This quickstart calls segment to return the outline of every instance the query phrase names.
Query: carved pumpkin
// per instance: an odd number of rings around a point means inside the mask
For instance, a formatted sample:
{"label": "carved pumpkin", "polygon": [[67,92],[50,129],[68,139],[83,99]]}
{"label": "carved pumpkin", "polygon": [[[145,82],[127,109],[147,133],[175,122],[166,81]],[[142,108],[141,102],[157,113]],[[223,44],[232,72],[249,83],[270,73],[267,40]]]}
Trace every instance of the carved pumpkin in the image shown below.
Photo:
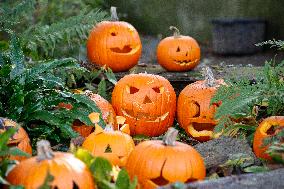
{"label": "carved pumpkin", "polygon": [[[131,151],[134,149],[135,145],[132,139],[129,135],[124,133],[120,131],[114,131],[112,126],[109,123],[104,130],[99,126],[96,123],[96,127],[95,132],[94,132],[87,137],[82,146],[84,148],[94,155],[95,156],[100,156],[104,157],[110,161],[113,165],[116,165],[121,167],[125,166],[126,162]],[[126,124],[123,128],[127,127],[127,125]]]}
{"label": "carved pumpkin", "polygon": [[141,73],[139,74],[132,74],[124,76],[123,78],[119,80],[114,89],[112,95],[112,104],[117,114],[126,118],[126,123],[129,124],[130,128],[131,135],[135,135],[140,134],[150,136],[158,136],[164,133],[172,124],[174,120],[175,111],[176,107],[176,96],[173,88],[167,79],[161,76],[149,74]]}
{"label": "carved pumpkin", "polygon": [[222,79],[218,80],[214,80],[211,70],[207,67],[207,74],[212,75],[211,79],[207,78],[207,79],[201,81],[197,81],[185,87],[181,92],[178,98],[177,109],[177,116],[179,125],[184,128],[187,133],[192,137],[200,141],[206,141],[211,139],[213,135],[213,130],[217,123],[214,119],[214,116],[216,109],[220,104],[214,104],[210,105],[210,102],[215,93],[217,89],[220,85],[226,85]]}
{"label": "carved pumpkin", "polygon": [[157,60],[159,64],[167,70],[170,71],[187,71],[192,69],[198,65],[200,60],[200,48],[196,40],[191,37],[187,36],[180,35],[179,30],[171,25],[170,29],[175,30],[174,35],[170,37],[168,37],[164,39],[158,44],[157,51]]}
{"label": "carved pumpkin", "polygon": [[124,71],[128,70],[137,64],[141,54],[142,47],[138,33],[134,27],[130,24],[126,22],[118,21],[115,9],[116,8],[112,7],[112,17],[114,21],[105,21],[101,22],[94,27],[91,32],[88,39],[87,44],[87,51],[88,57],[91,62],[101,66],[105,65],[110,68],[115,72]]}
{"label": "carved pumpkin", "polygon": [[[101,111],[102,115],[102,117],[107,124],[108,115],[112,115],[114,119],[116,115],[116,114],[112,106],[109,102],[99,95],[88,91],[84,93],[91,98],[96,104]],[[94,127],[92,126],[88,126],[78,120],[75,120],[73,124],[72,128],[82,136],[85,137],[89,136],[94,130]],[[117,129],[117,125],[113,123],[114,129]]]}
{"label": "carved pumpkin", "polygon": [[253,144],[253,148],[255,155],[259,158],[268,159],[266,160],[271,160],[271,158],[266,152],[266,151],[269,147],[269,145],[265,146],[264,143],[264,139],[275,135],[281,131],[283,128],[284,130],[284,116],[273,116],[265,119],[260,123],[256,130],[254,137]]}
{"label": "carved pumpkin", "polygon": [[153,189],[158,187],[164,185],[178,181],[187,183],[188,182],[204,179],[206,173],[205,166],[203,160],[201,156],[194,148],[189,145],[179,142],[175,142],[178,131],[174,128],[170,128],[164,137],[163,141],[159,140],[155,140],[145,141],[137,145],[130,155],[126,164],[126,168],[131,178],[137,177],[141,188],[149,189]]}
{"label": "carved pumpkin", "polygon": [[52,152],[49,142],[42,140],[37,143],[37,156],[27,159],[23,161],[19,164],[14,167],[9,173],[7,177],[7,181],[14,185],[21,185],[25,187],[25,189],[30,189],[39,188],[44,182],[48,173],[52,175],[54,179],[51,183],[51,188],[66,189],[71,189],[75,188],[86,189],[94,189],[95,187],[92,175],[84,163],[79,160],[80,159],[75,158],[73,154],[62,152]]}
{"label": "carved pumpkin", "polygon": [[[18,129],[16,133],[9,139],[8,145],[12,147],[13,146],[19,148],[20,150],[29,154],[32,155],[32,149],[30,144],[30,140],[28,135],[25,130],[21,127],[18,127]],[[0,117],[0,133],[10,128],[17,127],[17,123],[9,119],[3,118]],[[10,156],[9,159],[21,161],[27,158],[28,157],[22,156]]]}

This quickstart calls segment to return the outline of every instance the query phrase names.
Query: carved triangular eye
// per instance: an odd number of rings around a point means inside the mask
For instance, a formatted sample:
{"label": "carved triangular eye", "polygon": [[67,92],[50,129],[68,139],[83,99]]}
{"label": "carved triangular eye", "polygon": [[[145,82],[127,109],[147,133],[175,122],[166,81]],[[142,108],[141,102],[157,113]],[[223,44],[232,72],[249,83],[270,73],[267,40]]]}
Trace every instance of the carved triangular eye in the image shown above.
{"label": "carved triangular eye", "polygon": [[112,150],[109,144],[108,144],[105,150],[105,153],[112,153]]}
{"label": "carved triangular eye", "polygon": [[176,51],[176,52],[180,52],[180,48],[179,45]]}
{"label": "carved triangular eye", "polygon": [[162,94],[164,91],[164,87],[153,87],[155,88],[151,88],[157,93],[158,93]]}
{"label": "carved triangular eye", "polygon": [[133,86],[128,86],[127,84],[126,89],[126,91],[131,94],[134,94],[138,92],[139,90],[139,89]]}

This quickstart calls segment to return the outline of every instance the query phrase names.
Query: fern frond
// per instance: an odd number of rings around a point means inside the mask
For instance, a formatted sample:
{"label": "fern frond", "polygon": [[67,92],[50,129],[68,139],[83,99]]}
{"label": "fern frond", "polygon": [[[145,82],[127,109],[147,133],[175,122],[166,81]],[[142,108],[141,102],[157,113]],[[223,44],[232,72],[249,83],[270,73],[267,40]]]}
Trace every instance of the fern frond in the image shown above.
{"label": "fern frond", "polygon": [[256,44],[256,46],[259,46],[270,45],[271,48],[275,47],[279,49],[279,50],[283,50],[284,48],[284,41],[280,40],[276,40],[275,39],[266,41]]}

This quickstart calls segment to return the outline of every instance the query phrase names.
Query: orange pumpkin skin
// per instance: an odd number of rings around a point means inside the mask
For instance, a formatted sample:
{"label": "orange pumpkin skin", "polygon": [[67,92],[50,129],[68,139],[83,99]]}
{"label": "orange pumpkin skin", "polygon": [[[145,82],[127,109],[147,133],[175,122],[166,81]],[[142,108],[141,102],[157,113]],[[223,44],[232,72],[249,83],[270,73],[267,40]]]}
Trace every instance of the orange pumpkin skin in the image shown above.
{"label": "orange pumpkin skin", "polygon": [[198,81],[188,85],[181,92],[178,98],[177,109],[177,116],[179,125],[184,128],[188,135],[200,141],[207,141],[211,139],[213,134],[213,130],[217,123],[214,119],[214,115],[219,104],[212,104],[210,107],[210,102],[215,93],[217,89],[220,85],[225,85],[224,80],[216,80],[216,84],[214,87],[210,87],[206,86],[206,81],[204,80],[202,81]]}
{"label": "orange pumpkin skin", "polygon": [[[112,106],[109,102],[99,95],[97,94],[91,93],[87,95],[96,103],[96,104],[101,111],[102,115],[102,119],[103,118],[105,122],[107,122],[108,116],[111,115],[113,116],[113,120],[115,118],[116,114]],[[90,135],[93,132],[94,128],[95,127],[89,126],[88,126],[78,120],[74,121],[74,122],[72,127],[74,131],[78,132],[81,136],[86,137]],[[117,125],[113,123],[114,129],[117,129]]]}
{"label": "orange pumpkin skin", "polygon": [[[253,148],[255,155],[259,158],[270,160],[271,160],[271,158],[266,152],[266,151],[269,147],[269,145],[265,146],[263,146],[264,139],[272,136],[277,134],[280,130],[284,128],[284,116],[273,116],[265,119],[260,123],[256,130],[254,137],[253,144]],[[276,131],[274,133],[270,134],[268,133],[270,128],[271,130],[274,126],[278,126],[281,128],[276,129]]]}
{"label": "orange pumpkin skin", "polygon": [[139,74],[133,74],[127,75],[120,79],[116,85],[112,93],[112,104],[117,114],[126,118],[126,123],[129,124],[130,128],[131,135],[135,135],[140,134],[148,136],[158,136],[164,133],[172,124],[174,120],[175,113],[176,107],[176,96],[173,88],[168,80],[161,76],[149,74],[141,73]]}
{"label": "orange pumpkin skin", "polygon": [[[18,127],[18,131],[9,139],[8,145],[10,146],[14,146],[18,148],[22,151],[27,153],[28,154],[32,155],[32,148],[30,144],[30,140],[28,135],[25,130],[21,127]],[[3,118],[0,117],[0,133],[3,132],[11,127],[17,127],[17,123],[9,119]],[[10,156],[9,159],[21,161],[27,158],[28,157],[22,156]]]}
{"label": "orange pumpkin skin", "polygon": [[132,179],[137,176],[140,187],[138,188],[152,189],[156,188],[160,186],[179,181],[180,182],[189,182],[197,180],[201,180],[205,178],[206,172],[204,162],[200,154],[192,147],[186,144],[179,142],[175,142],[174,146],[170,145],[165,145],[163,141],[157,140],[153,140],[149,141],[140,142],[131,153],[129,157],[126,165],[126,169]]}
{"label": "orange pumpkin skin", "polygon": [[174,36],[169,37],[165,38],[158,44],[157,51],[157,60],[159,64],[167,70],[170,71],[187,71],[192,69],[198,65],[200,60],[201,52],[200,53],[200,48],[196,40],[189,36],[185,36],[181,35],[175,33]]}
{"label": "orange pumpkin skin", "polygon": [[141,54],[142,47],[138,32],[136,30],[132,25],[126,22],[118,21],[103,21],[95,26],[92,30],[87,41],[87,53],[88,57],[91,62],[101,66],[105,65],[110,68],[115,72],[126,71],[133,67],[137,64]]}
{"label": "orange pumpkin skin", "polygon": [[61,152],[54,152],[53,154],[54,156],[50,159],[39,160],[37,156],[24,160],[19,164],[14,167],[9,173],[7,177],[7,181],[14,185],[21,185],[25,187],[25,189],[33,189],[38,188],[43,184],[48,172],[55,178],[51,183],[51,187],[53,188],[57,187],[59,189],[73,189],[73,184],[77,185],[81,189],[92,189],[96,188],[91,174],[85,164],[78,159],[72,154]]}
{"label": "orange pumpkin skin", "polygon": [[[120,167],[124,167],[128,158],[129,155],[134,148],[135,146],[134,142],[130,136],[120,131],[115,131],[109,128],[108,129],[108,130],[97,129],[100,126],[97,126],[96,131],[89,135],[86,139],[82,145],[82,147],[86,149],[95,156],[101,156],[107,159],[114,165],[116,165]],[[112,126],[108,126],[106,127],[110,127]]]}

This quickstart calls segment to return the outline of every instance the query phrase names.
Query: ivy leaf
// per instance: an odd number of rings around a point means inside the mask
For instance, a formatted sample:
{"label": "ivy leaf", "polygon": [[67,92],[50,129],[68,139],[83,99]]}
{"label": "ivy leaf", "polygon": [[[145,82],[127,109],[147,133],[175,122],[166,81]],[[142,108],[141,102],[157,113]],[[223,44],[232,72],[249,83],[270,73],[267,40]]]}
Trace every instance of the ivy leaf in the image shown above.
{"label": "ivy leaf", "polygon": [[15,134],[17,130],[13,128],[11,128],[9,129],[4,132],[0,134],[0,151],[5,150],[5,149],[7,146],[7,144],[11,136],[13,136],[13,134]]}
{"label": "ivy leaf", "polygon": [[101,157],[97,157],[92,164],[91,163],[90,169],[94,176],[96,180],[96,181],[100,182],[104,180],[109,181],[111,180],[110,172],[112,171],[112,166],[110,162],[106,159]]}
{"label": "ivy leaf", "polygon": [[106,89],[106,83],[105,79],[102,79],[98,85],[98,94],[101,96],[106,99],[107,98]]}
{"label": "ivy leaf", "polygon": [[109,81],[113,84],[115,85],[117,82],[116,78],[114,74],[110,68],[106,68],[108,69],[106,70],[105,74],[108,80]]}
{"label": "ivy leaf", "polygon": [[244,167],[244,172],[249,173],[256,173],[265,172],[269,171],[269,168],[264,166],[250,166],[245,168]]}
{"label": "ivy leaf", "polygon": [[125,169],[123,169],[119,172],[116,182],[116,184],[115,184],[118,189],[129,189],[130,183],[130,179],[128,175],[128,174]]}

